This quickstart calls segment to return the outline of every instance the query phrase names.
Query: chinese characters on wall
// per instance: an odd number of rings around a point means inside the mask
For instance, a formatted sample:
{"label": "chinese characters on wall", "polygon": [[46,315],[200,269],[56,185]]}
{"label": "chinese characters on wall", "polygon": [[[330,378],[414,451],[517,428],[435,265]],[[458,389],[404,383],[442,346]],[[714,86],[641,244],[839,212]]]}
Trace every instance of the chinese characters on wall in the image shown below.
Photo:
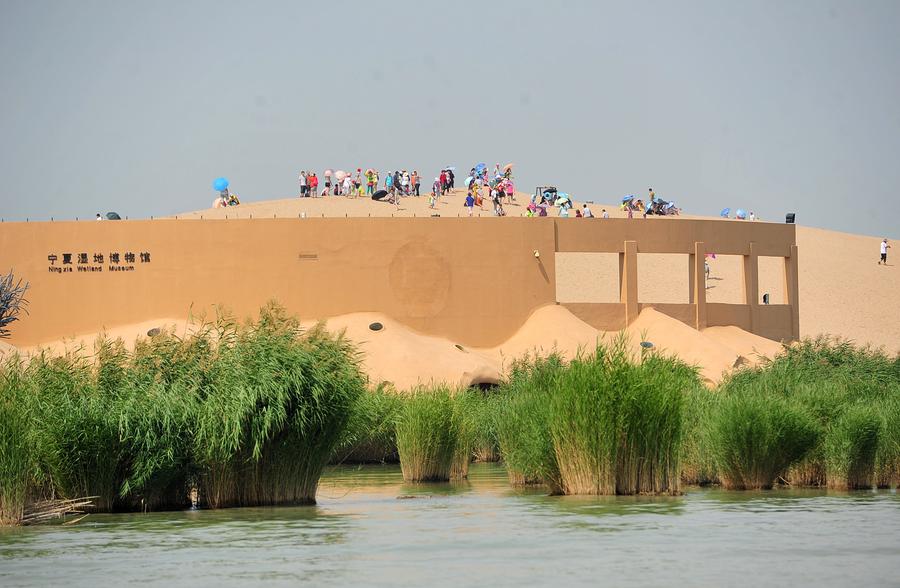
{"label": "chinese characters on wall", "polygon": [[132,251],[116,252],[76,252],[48,253],[47,258],[49,272],[62,274],[69,273],[118,272],[128,272],[135,271],[136,267],[151,262],[151,254],[147,251],[140,251],[136,253]]}

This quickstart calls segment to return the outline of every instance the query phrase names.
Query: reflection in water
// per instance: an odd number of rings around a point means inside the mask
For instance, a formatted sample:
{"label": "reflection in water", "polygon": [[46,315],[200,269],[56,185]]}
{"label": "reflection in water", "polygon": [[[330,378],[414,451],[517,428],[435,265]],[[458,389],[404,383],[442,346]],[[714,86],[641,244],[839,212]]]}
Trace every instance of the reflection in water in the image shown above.
{"label": "reflection in water", "polygon": [[454,484],[404,484],[398,466],[337,467],[327,471],[321,482],[317,506],[119,515],[92,515],[76,526],[0,530],[0,585],[85,585],[138,582],[153,584],[247,585],[263,582],[288,585],[407,584],[454,585],[579,584],[683,584],[698,585],[788,583],[835,585],[863,581],[868,585],[895,585],[900,557],[895,531],[900,525],[900,502],[896,492],[832,493],[821,491],[727,492],[715,489],[690,488],[679,497],[550,497],[541,489],[511,489],[502,466],[475,464],[468,481]]}

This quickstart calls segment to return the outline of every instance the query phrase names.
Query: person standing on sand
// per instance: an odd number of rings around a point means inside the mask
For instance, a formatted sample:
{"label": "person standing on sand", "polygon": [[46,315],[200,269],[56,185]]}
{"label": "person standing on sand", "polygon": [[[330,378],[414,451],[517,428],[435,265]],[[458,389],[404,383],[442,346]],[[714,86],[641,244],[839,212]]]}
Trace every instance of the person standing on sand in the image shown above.
{"label": "person standing on sand", "polygon": [[415,196],[420,196],[420,185],[421,179],[418,174],[417,170],[414,170],[410,179],[412,185],[412,189]]}
{"label": "person standing on sand", "polygon": [[601,218],[604,219],[609,219],[609,213],[605,210],[607,209],[602,209]]}
{"label": "person standing on sand", "polygon": [[441,188],[439,195],[443,196],[447,189],[448,183],[447,174],[446,170],[441,170],[439,178],[440,182]]}
{"label": "person standing on sand", "polygon": [[366,196],[370,196],[374,194],[374,188],[376,184],[375,176],[375,172],[372,170],[367,170],[366,175]]}
{"label": "person standing on sand", "polygon": [[592,212],[587,205],[588,204],[584,204],[583,207],[582,212],[582,216],[585,218],[593,218],[593,216]]}
{"label": "person standing on sand", "polygon": [[301,171],[299,175],[299,183],[300,191],[299,196],[304,197],[308,196],[308,186],[307,179],[305,171]]}
{"label": "person standing on sand", "polygon": [[880,266],[882,263],[887,266],[887,249],[891,248],[891,245],[888,244],[888,240],[885,238],[880,245],[880,259],[878,263]]}
{"label": "person standing on sand", "polygon": [[448,187],[448,191],[453,190],[455,187],[455,175],[452,169],[448,169],[447,172]]}
{"label": "person standing on sand", "polygon": [[652,188],[653,187],[649,188],[649,196],[651,205],[654,203],[655,199],[655,194]]}
{"label": "person standing on sand", "polygon": [[433,182],[431,194],[429,198],[429,207],[432,209],[436,208],[436,204],[441,193],[441,186],[440,182],[439,177],[435,177]]}
{"label": "person standing on sand", "polygon": [[471,188],[469,188],[465,201],[465,206],[468,210],[468,216],[473,217],[474,199]]}

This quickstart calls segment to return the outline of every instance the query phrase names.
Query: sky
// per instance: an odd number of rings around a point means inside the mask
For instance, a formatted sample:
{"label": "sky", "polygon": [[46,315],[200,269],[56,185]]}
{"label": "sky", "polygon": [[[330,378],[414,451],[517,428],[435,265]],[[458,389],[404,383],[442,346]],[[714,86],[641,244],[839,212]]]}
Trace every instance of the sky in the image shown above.
{"label": "sky", "polygon": [[441,166],[454,165],[464,172],[477,163],[514,163],[517,190],[531,192],[539,185],[554,185],[578,199],[606,203],[650,189],[693,214],[716,214],[723,208],[752,210],[763,219],[783,222],[785,212],[797,212],[797,223],[862,234],[899,237],[895,189],[900,182],[900,1],[609,2],[465,1],[306,2],[136,1],[0,1],[0,215],[4,220],[93,218],[96,212],[116,211],[133,219],[207,208],[214,197],[211,180],[224,175],[244,201],[295,197],[300,169],[419,169],[428,184]]}

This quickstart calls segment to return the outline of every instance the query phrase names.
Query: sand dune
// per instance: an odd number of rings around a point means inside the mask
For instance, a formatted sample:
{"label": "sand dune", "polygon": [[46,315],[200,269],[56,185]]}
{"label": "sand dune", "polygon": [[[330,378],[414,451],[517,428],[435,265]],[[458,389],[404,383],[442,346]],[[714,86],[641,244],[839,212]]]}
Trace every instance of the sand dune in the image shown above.
{"label": "sand dune", "polygon": [[[372,386],[389,383],[399,390],[408,390],[419,385],[444,383],[455,387],[498,383],[514,360],[536,351],[542,355],[555,350],[570,359],[580,351],[591,352],[599,341],[612,339],[617,333],[599,331],[576,317],[560,305],[547,305],[535,311],[515,334],[502,344],[492,348],[466,348],[446,339],[420,333],[378,312],[353,313],[329,318],[325,323],[330,331],[341,332],[356,345],[361,354],[361,366]],[[635,358],[640,354],[640,340],[651,340],[659,352],[676,355],[688,363],[698,365],[705,382],[715,384],[733,367],[742,363],[739,359],[754,352],[772,355],[781,347],[777,344],[732,327],[717,327],[702,333],[648,307],[626,332]],[[135,340],[154,328],[171,329],[180,336],[198,328],[198,324],[164,318],[105,330],[106,337],[122,339],[128,349],[133,349]],[[91,355],[99,332],[64,339],[20,350],[27,354],[46,349],[57,355],[71,350]],[[374,332],[369,326],[379,322],[382,328]],[[311,327],[314,322],[304,322],[305,327]]]}
{"label": "sand dune", "polygon": [[[480,383],[498,383],[501,377],[498,363],[476,350],[458,347],[452,342],[446,339],[421,334],[382,314],[369,312],[347,314],[327,319],[328,330],[344,331],[348,339],[355,343],[362,354],[362,367],[373,386],[388,381],[400,390],[404,390],[420,385],[439,381],[454,386],[467,386]],[[368,326],[377,322],[383,326],[379,331],[372,331]]]}

